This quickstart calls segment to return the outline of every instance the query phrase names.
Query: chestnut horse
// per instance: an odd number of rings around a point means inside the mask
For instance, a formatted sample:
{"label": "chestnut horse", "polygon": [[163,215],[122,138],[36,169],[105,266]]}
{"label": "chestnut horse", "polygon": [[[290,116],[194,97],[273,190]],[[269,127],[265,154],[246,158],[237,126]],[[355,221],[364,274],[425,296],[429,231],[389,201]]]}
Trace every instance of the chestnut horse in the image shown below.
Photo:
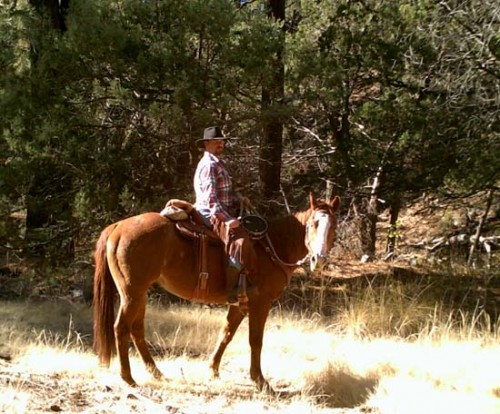
{"label": "chestnut horse", "polygon": [[[94,343],[101,365],[109,366],[111,358],[118,351],[121,378],[130,385],[136,384],[131,374],[128,351],[130,338],[148,369],[157,379],[162,377],[148,349],[144,334],[144,322],[148,288],[156,282],[169,292],[189,300],[195,300],[194,294],[198,281],[197,252],[193,247],[194,243],[179,235],[173,222],[157,213],[146,213],[111,224],[103,231],[96,245],[93,307],[94,319]],[[337,196],[330,202],[315,199],[310,193],[308,209],[270,222],[266,239],[255,243],[258,264],[257,271],[250,282],[254,289],[248,291],[249,340],[251,349],[250,376],[259,389],[272,390],[263,376],[261,369],[261,353],[264,329],[271,303],[279,297],[289,282],[298,261],[309,255],[312,270],[323,265],[336,236],[337,219],[336,215],[340,201]],[[223,249],[218,245],[209,247],[207,303],[226,304],[224,272],[225,264]],[[238,306],[230,306],[225,324],[221,331],[217,346],[211,357],[210,367],[214,376],[218,376],[222,355],[244,317]],[[117,292],[119,296],[118,313],[115,320],[114,304]]]}

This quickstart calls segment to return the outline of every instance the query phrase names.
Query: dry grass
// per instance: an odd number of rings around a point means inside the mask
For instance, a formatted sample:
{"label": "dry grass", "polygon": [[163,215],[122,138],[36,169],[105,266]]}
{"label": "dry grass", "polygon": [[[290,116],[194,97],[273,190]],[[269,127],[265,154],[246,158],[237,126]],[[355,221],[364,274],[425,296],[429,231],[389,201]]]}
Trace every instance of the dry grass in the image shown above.
{"label": "dry grass", "polygon": [[90,310],[83,305],[72,305],[64,302],[28,303],[0,303],[0,343],[0,412],[13,413],[65,412],[70,413],[247,413],[332,413],[347,412],[400,413],[498,413],[500,408],[500,334],[482,312],[452,314],[439,307],[426,305],[420,295],[411,296],[398,290],[386,288],[382,292],[371,288],[363,295],[349,299],[345,308],[334,317],[288,313],[275,307],[267,325],[262,362],[264,374],[281,394],[272,396],[256,392],[249,378],[248,324],[244,322],[225,354],[219,379],[210,379],[207,360],[225,315],[224,309],[209,309],[194,305],[166,309],[151,305],[147,313],[148,336],[159,367],[168,379],[162,381],[153,380],[132,351],[132,370],[140,386],[133,390],[120,381],[116,363],[108,370],[100,369],[90,348],[91,338]]}

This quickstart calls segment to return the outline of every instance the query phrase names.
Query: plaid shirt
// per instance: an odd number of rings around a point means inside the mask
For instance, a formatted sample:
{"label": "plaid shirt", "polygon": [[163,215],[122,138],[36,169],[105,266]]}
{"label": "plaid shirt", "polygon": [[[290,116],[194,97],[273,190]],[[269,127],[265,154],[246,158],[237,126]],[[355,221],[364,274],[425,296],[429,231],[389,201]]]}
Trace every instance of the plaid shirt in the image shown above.
{"label": "plaid shirt", "polygon": [[209,152],[205,152],[203,157],[199,162],[194,177],[194,186],[196,197],[195,208],[200,211],[209,210],[211,215],[222,221],[226,222],[234,218],[231,214],[237,211],[239,204],[239,199],[233,191],[231,178],[224,165],[223,161],[219,159]]}

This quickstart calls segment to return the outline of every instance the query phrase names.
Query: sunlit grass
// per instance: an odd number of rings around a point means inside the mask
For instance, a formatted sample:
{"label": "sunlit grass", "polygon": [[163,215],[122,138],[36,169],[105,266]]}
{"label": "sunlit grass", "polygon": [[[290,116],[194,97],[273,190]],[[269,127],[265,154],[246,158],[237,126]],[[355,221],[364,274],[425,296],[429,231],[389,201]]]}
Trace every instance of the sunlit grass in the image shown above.
{"label": "sunlit grass", "polygon": [[412,295],[397,288],[380,291],[372,289],[350,298],[334,317],[291,313],[276,307],[272,311],[266,328],[262,358],[263,373],[281,394],[272,396],[258,393],[249,378],[248,322],[244,322],[224,355],[219,379],[211,378],[207,362],[225,317],[225,309],[210,309],[197,305],[163,307],[150,305],[147,314],[147,337],[159,367],[166,377],[165,381],[153,380],[133,350],[131,354],[132,373],[141,387],[133,389],[121,382],[116,359],[109,369],[100,368],[91,349],[91,315],[88,306],[62,303],[0,303],[2,356],[8,355],[12,360],[0,359],[0,412],[17,413],[46,412],[59,408],[65,412],[117,413],[122,412],[169,412],[168,407],[183,413],[299,412],[304,413],[323,413],[335,408],[356,407],[382,413],[477,413],[496,414],[500,409],[500,347],[498,327],[483,311],[450,311],[440,304],[425,301],[422,294]]}
{"label": "sunlit grass", "polygon": [[[312,392],[323,396],[330,406],[345,407],[354,407],[362,403],[368,406],[380,408],[384,413],[385,404],[399,406],[399,410],[393,412],[408,412],[403,410],[410,398],[413,412],[432,412],[422,405],[427,399],[427,395],[420,393],[427,389],[433,389],[432,398],[446,405],[446,399],[455,394],[462,394],[469,399],[474,399],[485,407],[490,407],[490,410],[473,412],[494,412],[500,402],[497,394],[500,381],[500,372],[494,368],[500,366],[500,346],[491,344],[485,345],[479,342],[457,341],[421,341],[405,342],[396,338],[376,339],[364,339],[345,338],[336,342],[332,349],[328,363],[318,371],[309,375],[308,381]],[[471,412],[455,410],[452,412]]]}

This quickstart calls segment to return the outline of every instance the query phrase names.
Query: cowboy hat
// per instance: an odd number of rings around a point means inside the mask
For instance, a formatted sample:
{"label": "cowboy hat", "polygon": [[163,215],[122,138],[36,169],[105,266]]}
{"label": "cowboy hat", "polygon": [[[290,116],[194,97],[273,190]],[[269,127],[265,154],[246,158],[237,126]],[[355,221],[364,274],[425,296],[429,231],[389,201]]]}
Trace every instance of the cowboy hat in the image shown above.
{"label": "cowboy hat", "polygon": [[224,135],[222,132],[221,128],[217,126],[213,126],[211,127],[207,127],[204,131],[203,138],[196,140],[196,143],[199,144],[205,141],[210,140],[225,140],[234,139],[232,138]]}

